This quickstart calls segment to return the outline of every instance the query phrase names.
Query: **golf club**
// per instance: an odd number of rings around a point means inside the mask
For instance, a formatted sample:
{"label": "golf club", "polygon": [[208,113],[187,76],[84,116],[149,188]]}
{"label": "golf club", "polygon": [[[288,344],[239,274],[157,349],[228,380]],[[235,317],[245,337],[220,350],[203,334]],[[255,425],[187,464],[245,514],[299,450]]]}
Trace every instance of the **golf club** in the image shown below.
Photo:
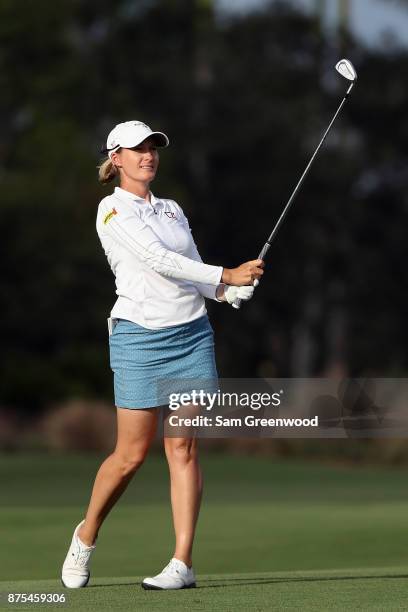
{"label": "golf club", "polygon": [[[350,94],[354,86],[357,79],[357,73],[352,63],[346,59],[341,59],[336,66],[336,70],[345,78],[351,82],[344,97],[331,121],[320,142],[312,156],[308,164],[287,203],[273,230],[257,258],[264,260],[267,253],[289,209],[301,187],[315,159],[327,136]],[[236,309],[240,308],[242,300],[238,298],[231,305]],[[260,281],[254,280],[254,286],[258,285]]]}

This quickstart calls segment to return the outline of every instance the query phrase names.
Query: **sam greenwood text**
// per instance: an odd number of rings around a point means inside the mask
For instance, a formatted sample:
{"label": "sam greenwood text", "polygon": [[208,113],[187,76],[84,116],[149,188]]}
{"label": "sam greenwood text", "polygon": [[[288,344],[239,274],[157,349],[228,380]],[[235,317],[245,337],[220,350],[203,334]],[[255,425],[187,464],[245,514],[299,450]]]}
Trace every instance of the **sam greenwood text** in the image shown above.
{"label": "sam greenwood text", "polygon": [[214,418],[200,415],[190,418],[178,416],[176,413],[169,417],[168,422],[170,426],[177,427],[215,427],[219,426],[224,427],[240,427],[244,426],[251,427],[318,427],[318,416],[311,418],[259,418],[252,415],[248,415],[243,418],[231,418],[223,417],[219,415]]}

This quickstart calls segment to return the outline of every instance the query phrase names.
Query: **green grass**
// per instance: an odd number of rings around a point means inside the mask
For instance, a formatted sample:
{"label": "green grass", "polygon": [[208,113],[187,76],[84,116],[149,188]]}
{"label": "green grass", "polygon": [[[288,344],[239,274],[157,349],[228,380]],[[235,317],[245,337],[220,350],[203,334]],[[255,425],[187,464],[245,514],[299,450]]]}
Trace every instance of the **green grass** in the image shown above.
{"label": "green grass", "polygon": [[[2,592],[39,593],[43,592],[64,593],[66,597],[66,604],[42,606],[47,610],[62,610],[67,609],[79,611],[114,610],[174,611],[185,610],[219,611],[242,610],[290,610],[321,611],[342,610],[393,611],[406,609],[408,575],[406,569],[399,567],[379,571],[369,568],[350,571],[342,570],[331,571],[275,572],[223,575],[200,575],[199,588],[172,592],[144,591],[138,584],[143,577],[134,575],[122,577],[95,578],[87,588],[75,590],[62,589],[56,580],[27,581],[2,583]],[[6,605],[0,609],[34,610],[36,605]]]}
{"label": "green grass", "polygon": [[[238,609],[263,610],[391,610],[406,609],[408,568],[407,527],[408,490],[405,471],[397,469],[333,467],[218,454],[203,455],[202,461],[205,477],[205,493],[197,532],[194,563],[199,578],[198,589],[174,593],[145,592],[138,586],[143,577],[159,571],[171,557],[173,541],[166,463],[162,456],[151,455],[109,516],[100,533],[92,565],[92,575],[89,587],[77,591],[63,589],[59,580],[60,570],[74,527],[83,516],[95,474],[104,456],[31,454],[27,455],[3,455],[0,459],[0,480],[4,483],[0,511],[1,540],[0,555],[0,592],[65,592],[69,607],[76,610],[234,610]],[[1,609],[41,609],[33,604],[6,606]],[[56,605],[45,609],[62,609]]]}

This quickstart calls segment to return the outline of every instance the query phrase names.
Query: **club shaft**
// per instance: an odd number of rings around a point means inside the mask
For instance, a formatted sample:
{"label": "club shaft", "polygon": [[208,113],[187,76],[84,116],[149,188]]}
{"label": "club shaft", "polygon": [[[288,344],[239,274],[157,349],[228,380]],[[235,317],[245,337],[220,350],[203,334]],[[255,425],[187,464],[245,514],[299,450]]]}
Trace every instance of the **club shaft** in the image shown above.
{"label": "club shaft", "polygon": [[339,106],[320,142],[312,156],[301,177],[290,197],[282,213],[269,237],[266,244],[271,244],[277,233],[285,217],[310,170],[312,165],[333,125],[341,111],[354,85],[352,82],[345,96]]}
{"label": "club shaft", "polygon": [[[355,82],[352,82],[345,95],[331,121],[322,138],[305,169],[290,197],[284,209],[262,249],[258,256],[258,259],[264,259],[276,235],[300,189],[311,168],[312,165],[333,125],[341,111],[351,92],[354,86]],[[238,297],[233,304],[233,308],[240,309],[241,301]]]}

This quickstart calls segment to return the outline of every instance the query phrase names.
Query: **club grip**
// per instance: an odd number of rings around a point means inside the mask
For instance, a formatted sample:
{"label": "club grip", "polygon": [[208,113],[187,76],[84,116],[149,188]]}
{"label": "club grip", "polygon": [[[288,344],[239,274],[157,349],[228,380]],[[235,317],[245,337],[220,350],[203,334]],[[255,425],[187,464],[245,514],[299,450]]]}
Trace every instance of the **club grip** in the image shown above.
{"label": "club grip", "polygon": [[258,259],[260,259],[264,260],[267,253],[271,245],[271,244],[268,240],[263,247],[261,251],[258,256]]}
{"label": "club grip", "polygon": [[[271,245],[269,241],[267,241],[263,247],[259,255],[258,254],[258,259],[262,259],[263,260]],[[242,299],[238,298],[232,303],[232,307],[236,309],[240,309],[241,307]],[[257,287],[259,284],[259,280],[255,279],[253,283],[254,287]]]}

